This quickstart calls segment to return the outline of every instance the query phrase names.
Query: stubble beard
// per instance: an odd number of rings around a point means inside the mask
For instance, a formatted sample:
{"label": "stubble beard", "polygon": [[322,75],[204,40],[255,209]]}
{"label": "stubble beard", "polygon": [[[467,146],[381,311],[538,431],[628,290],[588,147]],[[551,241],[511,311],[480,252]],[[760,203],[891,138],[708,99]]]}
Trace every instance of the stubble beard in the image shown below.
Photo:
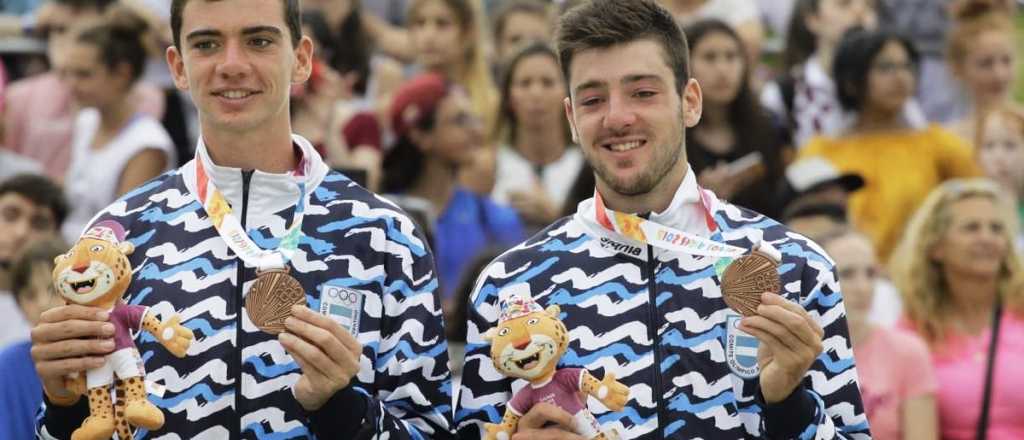
{"label": "stubble beard", "polygon": [[587,154],[587,160],[594,170],[598,178],[616,193],[625,196],[637,196],[649,193],[671,172],[679,160],[683,146],[682,139],[686,134],[682,134],[673,148],[668,148],[667,155],[663,157],[656,153],[651,164],[640,164],[645,166],[644,171],[634,178],[619,178],[612,172],[607,164],[598,160],[593,156]]}

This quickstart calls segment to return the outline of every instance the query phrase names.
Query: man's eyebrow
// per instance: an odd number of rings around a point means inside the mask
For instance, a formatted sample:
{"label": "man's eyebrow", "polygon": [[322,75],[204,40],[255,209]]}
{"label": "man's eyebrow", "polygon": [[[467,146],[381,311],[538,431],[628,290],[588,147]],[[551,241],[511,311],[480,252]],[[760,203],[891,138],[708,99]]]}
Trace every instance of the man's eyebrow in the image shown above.
{"label": "man's eyebrow", "polygon": [[[243,29],[242,34],[247,36],[255,34],[268,33],[278,36],[284,35],[283,33],[279,28],[272,26],[251,26]],[[186,41],[204,37],[219,37],[223,36],[223,32],[212,29],[201,29],[190,32],[186,37]]]}
{"label": "man's eyebrow", "polygon": [[625,76],[621,81],[622,84],[626,84],[638,82],[643,81],[654,81],[660,83],[664,82],[660,76],[652,74],[635,74]]}
{"label": "man's eyebrow", "polygon": [[594,80],[590,80],[582,83],[576,86],[573,91],[577,94],[584,90],[589,89],[602,87],[604,83],[600,81]]}

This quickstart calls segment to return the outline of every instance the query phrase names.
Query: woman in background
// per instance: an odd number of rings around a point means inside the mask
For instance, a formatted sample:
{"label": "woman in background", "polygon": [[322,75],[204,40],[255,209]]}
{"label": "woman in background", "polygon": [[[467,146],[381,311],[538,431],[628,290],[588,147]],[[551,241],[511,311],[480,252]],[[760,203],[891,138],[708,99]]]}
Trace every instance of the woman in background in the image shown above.
{"label": "woman in background", "polygon": [[703,109],[700,123],[686,131],[687,159],[701,186],[713,190],[719,197],[776,219],[782,213],[774,199],[783,171],[783,136],[755,99],[747,80],[749,67],[742,42],[738,34],[727,24],[718,20],[710,19],[696,22],[685,29],[691,52],[690,68],[693,76],[701,85],[703,97]]}
{"label": "woman in background", "polygon": [[902,37],[883,31],[852,31],[845,36],[836,53],[834,71],[839,100],[845,110],[854,115],[852,123],[840,137],[818,137],[811,140],[800,152],[801,156],[822,156],[830,161],[842,172],[857,173],[865,179],[865,186],[850,197],[849,212],[853,225],[870,237],[882,261],[886,262],[912,212],[936,185],[950,178],[979,176],[980,172],[968,144],[951,132],[937,125],[915,128],[904,116],[904,106],[915,93],[918,56],[909,41]]}
{"label": "woman in background", "polygon": [[81,30],[69,46],[65,62],[61,69],[62,79],[68,84],[75,102],[82,108],[76,116],[71,142],[72,158],[64,183],[71,210],[62,227],[63,237],[70,242],[75,241],[93,216],[120,196],[176,165],[174,146],[168,134],[158,120],[139,112],[131,91],[142,73],[147,57],[144,40],[148,27],[145,21],[125,8],[108,11],[108,18],[105,23]]}
{"label": "woman in background", "polygon": [[951,440],[972,440],[978,438],[1005,440],[1024,438],[1024,377],[1017,372],[1024,361],[1024,271],[1013,244],[1017,231],[1016,217],[1011,200],[994,182],[984,179],[957,180],[944,182],[930,194],[912,218],[892,262],[891,271],[895,284],[902,294],[906,320],[905,325],[928,343],[938,383],[937,396],[941,438]]}
{"label": "woman in background", "polygon": [[554,50],[544,43],[534,42],[514,54],[505,67],[501,90],[502,94],[500,117],[494,142],[499,145],[495,186],[491,196],[496,202],[510,204],[534,231],[546,226],[561,216],[561,209],[566,201],[569,191],[584,162],[583,153],[572,144],[563,104],[566,87]]}

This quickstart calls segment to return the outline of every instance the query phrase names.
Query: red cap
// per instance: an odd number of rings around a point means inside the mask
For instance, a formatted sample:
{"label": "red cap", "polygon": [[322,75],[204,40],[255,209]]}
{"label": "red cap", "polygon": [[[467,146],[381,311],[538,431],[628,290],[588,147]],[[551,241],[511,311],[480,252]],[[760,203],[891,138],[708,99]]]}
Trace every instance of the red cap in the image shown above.
{"label": "red cap", "polygon": [[426,73],[417,76],[402,84],[395,93],[391,104],[390,117],[393,131],[399,137],[408,133],[410,129],[418,124],[425,116],[434,112],[447,93],[448,84],[442,75],[434,73]]}

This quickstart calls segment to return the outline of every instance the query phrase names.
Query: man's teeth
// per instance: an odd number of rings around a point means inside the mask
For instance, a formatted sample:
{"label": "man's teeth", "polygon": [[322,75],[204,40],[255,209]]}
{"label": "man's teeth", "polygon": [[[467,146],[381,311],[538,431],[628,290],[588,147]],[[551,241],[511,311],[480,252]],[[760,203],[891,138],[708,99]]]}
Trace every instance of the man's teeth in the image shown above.
{"label": "man's teeth", "polygon": [[621,152],[631,150],[640,147],[642,143],[641,141],[630,141],[632,142],[618,143],[609,145],[609,148],[613,151],[617,152]]}
{"label": "man's teeth", "polygon": [[247,97],[252,94],[252,92],[244,91],[227,91],[219,93],[220,95],[229,99],[241,99]]}

